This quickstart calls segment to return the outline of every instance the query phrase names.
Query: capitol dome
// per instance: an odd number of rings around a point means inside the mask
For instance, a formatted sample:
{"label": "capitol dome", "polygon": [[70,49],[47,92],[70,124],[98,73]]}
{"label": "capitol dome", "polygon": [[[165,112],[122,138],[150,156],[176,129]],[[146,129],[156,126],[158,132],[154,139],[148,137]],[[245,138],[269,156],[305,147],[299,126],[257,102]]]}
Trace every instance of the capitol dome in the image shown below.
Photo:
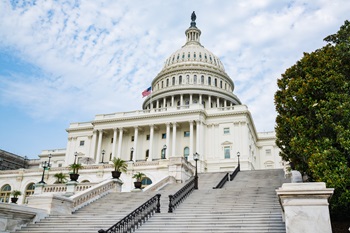
{"label": "capitol dome", "polygon": [[175,106],[180,107],[185,107],[192,104],[202,104],[207,108],[218,108],[236,105],[241,103],[237,96],[233,94],[234,88],[234,84],[232,80],[227,74],[222,63],[218,57],[201,45],[200,40],[201,31],[196,26],[196,16],[193,11],[191,18],[191,23],[189,28],[185,31],[186,39],[186,44],[170,55],[165,61],[163,69],[159,73],[152,81],[152,94],[143,102],[143,109],[163,108]]}

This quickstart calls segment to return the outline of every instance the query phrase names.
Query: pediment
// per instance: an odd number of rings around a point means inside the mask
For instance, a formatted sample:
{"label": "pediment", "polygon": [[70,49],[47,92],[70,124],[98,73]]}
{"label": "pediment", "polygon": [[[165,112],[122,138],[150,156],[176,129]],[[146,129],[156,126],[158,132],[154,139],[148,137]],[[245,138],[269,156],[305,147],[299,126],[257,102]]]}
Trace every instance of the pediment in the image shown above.
{"label": "pediment", "polygon": [[222,145],[232,145],[233,143],[229,141],[226,141],[221,144]]}

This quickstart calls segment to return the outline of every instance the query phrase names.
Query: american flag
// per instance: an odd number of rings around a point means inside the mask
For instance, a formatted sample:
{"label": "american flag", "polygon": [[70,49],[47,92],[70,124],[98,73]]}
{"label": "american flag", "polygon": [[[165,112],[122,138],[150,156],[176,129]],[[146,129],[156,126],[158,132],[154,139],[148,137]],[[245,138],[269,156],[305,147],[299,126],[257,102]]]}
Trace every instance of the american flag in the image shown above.
{"label": "american flag", "polygon": [[145,97],[151,94],[152,90],[151,85],[150,87],[143,91],[142,93],[142,97]]}

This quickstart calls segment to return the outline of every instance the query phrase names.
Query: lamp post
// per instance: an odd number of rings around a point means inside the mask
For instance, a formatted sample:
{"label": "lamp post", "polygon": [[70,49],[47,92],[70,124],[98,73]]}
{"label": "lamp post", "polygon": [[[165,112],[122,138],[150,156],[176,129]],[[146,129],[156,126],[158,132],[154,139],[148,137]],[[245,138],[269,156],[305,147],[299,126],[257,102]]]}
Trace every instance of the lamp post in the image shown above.
{"label": "lamp post", "polygon": [[194,185],[194,189],[198,189],[198,177],[197,166],[197,162],[199,159],[199,155],[197,152],[193,154],[193,158],[195,161],[195,172]]}
{"label": "lamp post", "polygon": [[101,163],[104,164],[104,160],[105,150],[103,148],[102,153],[102,159]]}
{"label": "lamp post", "polygon": [[238,162],[238,169],[240,172],[240,161],[239,156],[240,158],[240,152],[237,152]]}
{"label": "lamp post", "polygon": [[132,146],[130,156],[130,161],[133,161],[133,156],[134,148]]}
{"label": "lamp post", "polygon": [[165,144],[163,147],[164,155],[163,153],[164,157],[161,159],[166,159],[166,154],[167,146]]}
{"label": "lamp post", "polygon": [[43,171],[41,181],[38,183],[43,184],[45,184],[44,180],[45,170],[51,166],[50,164],[50,160],[52,156],[51,155],[50,153],[49,155],[49,159],[48,163],[47,161],[42,162]]}

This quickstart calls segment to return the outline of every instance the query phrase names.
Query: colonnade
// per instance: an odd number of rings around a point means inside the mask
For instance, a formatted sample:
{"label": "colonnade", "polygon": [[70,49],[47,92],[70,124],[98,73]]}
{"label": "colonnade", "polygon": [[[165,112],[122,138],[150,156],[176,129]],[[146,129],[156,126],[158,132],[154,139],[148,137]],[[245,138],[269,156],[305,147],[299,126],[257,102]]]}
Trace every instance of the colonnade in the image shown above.
{"label": "colonnade", "polygon": [[154,100],[150,99],[151,102],[146,106],[146,109],[160,108],[169,107],[180,106],[178,107],[185,106],[186,106],[198,103],[201,104],[206,103],[204,107],[208,109],[212,108],[229,107],[233,107],[234,103],[230,101],[223,98],[217,97],[218,96],[213,97],[210,95],[195,94],[196,95],[197,99],[193,97],[194,94],[180,94],[178,95],[172,95],[169,99],[169,97],[158,98]]}
{"label": "colonnade", "polygon": [[[147,161],[151,161],[155,159],[158,159],[159,151],[155,152],[155,140],[162,140],[160,139],[155,139],[155,129],[162,128],[162,125],[165,125],[165,133],[166,137],[164,146],[166,146],[165,153],[165,158],[183,156],[183,147],[189,147],[189,160],[193,160],[193,153],[197,152],[197,153],[201,154],[203,145],[203,122],[199,121],[177,122],[169,122],[161,124],[142,125],[126,127],[118,127],[110,129],[102,129],[94,130],[93,133],[91,143],[91,150],[95,159],[96,163],[100,163],[104,144],[104,139],[103,135],[108,131],[113,130],[112,152],[112,158],[116,157],[126,160],[125,155],[123,158],[122,153],[129,154],[131,148],[125,148],[130,144],[125,143],[125,132],[128,131],[133,130],[133,140],[132,144],[133,152],[132,160],[134,161],[143,159],[144,151],[138,151],[145,148],[149,150]],[[181,123],[185,128],[189,127],[189,144],[180,144],[177,140],[178,128]],[[139,145],[139,139],[140,141],[139,132],[140,130],[145,131],[148,136],[149,134],[149,143],[148,147],[143,144],[142,149]],[[197,135],[194,137],[194,132]],[[189,126],[186,126],[187,122]],[[112,140],[109,137],[108,140]],[[117,136],[119,131],[119,136]]]}

